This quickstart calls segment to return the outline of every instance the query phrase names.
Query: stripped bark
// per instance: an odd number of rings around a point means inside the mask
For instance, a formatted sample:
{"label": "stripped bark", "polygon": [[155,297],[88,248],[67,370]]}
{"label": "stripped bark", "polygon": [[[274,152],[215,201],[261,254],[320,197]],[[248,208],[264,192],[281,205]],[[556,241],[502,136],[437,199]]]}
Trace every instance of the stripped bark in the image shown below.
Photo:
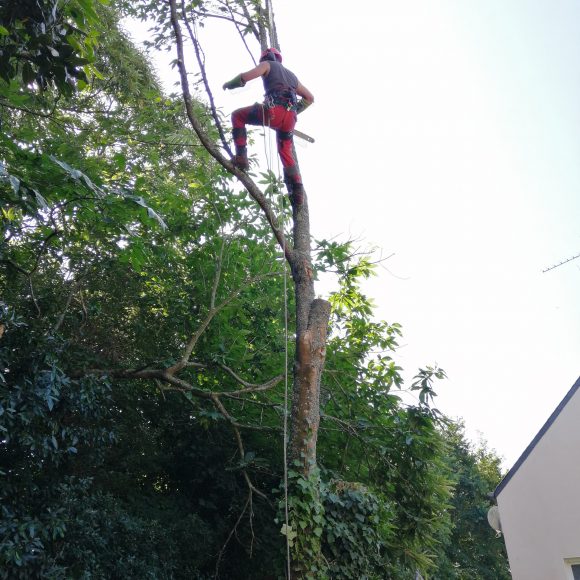
{"label": "stripped bark", "polygon": [[293,397],[291,420],[291,434],[289,446],[289,458],[296,468],[297,459],[304,474],[308,476],[316,464],[316,448],[320,417],[320,382],[325,360],[328,322],[330,314],[330,304],[324,300],[318,299],[311,302],[307,328],[297,338],[297,348],[295,366],[295,385]]}

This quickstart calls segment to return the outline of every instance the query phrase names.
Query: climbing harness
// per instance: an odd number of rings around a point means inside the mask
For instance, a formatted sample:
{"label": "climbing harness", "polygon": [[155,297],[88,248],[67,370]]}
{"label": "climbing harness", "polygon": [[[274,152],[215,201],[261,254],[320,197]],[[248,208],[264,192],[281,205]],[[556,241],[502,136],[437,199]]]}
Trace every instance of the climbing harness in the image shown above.
{"label": "climbing harness", "polygon": [[297,107],[297,97],[295,91],[285,90],[279,91],[270,91],[265,97],[264,105],[267,109],[272,108],[275,106],[283,106],[288,111],[296,111]]}

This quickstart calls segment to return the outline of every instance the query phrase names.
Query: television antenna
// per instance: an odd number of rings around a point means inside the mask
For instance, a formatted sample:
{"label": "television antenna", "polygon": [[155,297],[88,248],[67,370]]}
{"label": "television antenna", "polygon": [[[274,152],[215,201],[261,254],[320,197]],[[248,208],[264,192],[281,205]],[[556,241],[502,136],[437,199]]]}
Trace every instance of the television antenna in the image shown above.
{"label": "television antenna", "polygon": [[543,272],[541,273],[545,273],[558,267],[571,261],[580,257],[580,253],[569,258],[551,266],[541,271]]}

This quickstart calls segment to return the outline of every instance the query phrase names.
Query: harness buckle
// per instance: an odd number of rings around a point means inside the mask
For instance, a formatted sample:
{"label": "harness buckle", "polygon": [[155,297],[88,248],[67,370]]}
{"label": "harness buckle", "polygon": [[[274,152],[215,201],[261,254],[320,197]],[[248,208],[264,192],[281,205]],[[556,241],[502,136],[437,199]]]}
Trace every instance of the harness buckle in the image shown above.
{"label": "harness buckle", "polygon": [[296,110],[297,105],[297,101],[296,96],[292,92],[286,91],[274,91],[266,95],[265,99],[264,104],[267,108],[272,108],[275,106],[282,106],[288,111]]}

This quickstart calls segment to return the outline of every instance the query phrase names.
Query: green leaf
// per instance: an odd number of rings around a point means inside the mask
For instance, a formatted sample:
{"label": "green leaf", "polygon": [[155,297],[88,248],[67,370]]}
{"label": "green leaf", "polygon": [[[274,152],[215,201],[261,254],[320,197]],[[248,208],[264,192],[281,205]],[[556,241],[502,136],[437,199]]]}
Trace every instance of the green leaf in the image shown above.
{"label": "green leaf", "polygon": [[33,192],[39,206],[43,209],[48,209],[49,206],[44,198],[38,191],[34,190],[33,191]]}
{"label": "green leaf", "polygon": [[17,194],[20,188],[20,180],[16,177],[10,174],[9,179],[9,180],[15,194],[16,193]]}
{"label": "green leaf", "polygon": [[293,530],[292,526],[288,526],[284,523],[281,528],[281,534],[285,536],[287,536],[288,540],[292,541],[298,536],[297,532]]}

